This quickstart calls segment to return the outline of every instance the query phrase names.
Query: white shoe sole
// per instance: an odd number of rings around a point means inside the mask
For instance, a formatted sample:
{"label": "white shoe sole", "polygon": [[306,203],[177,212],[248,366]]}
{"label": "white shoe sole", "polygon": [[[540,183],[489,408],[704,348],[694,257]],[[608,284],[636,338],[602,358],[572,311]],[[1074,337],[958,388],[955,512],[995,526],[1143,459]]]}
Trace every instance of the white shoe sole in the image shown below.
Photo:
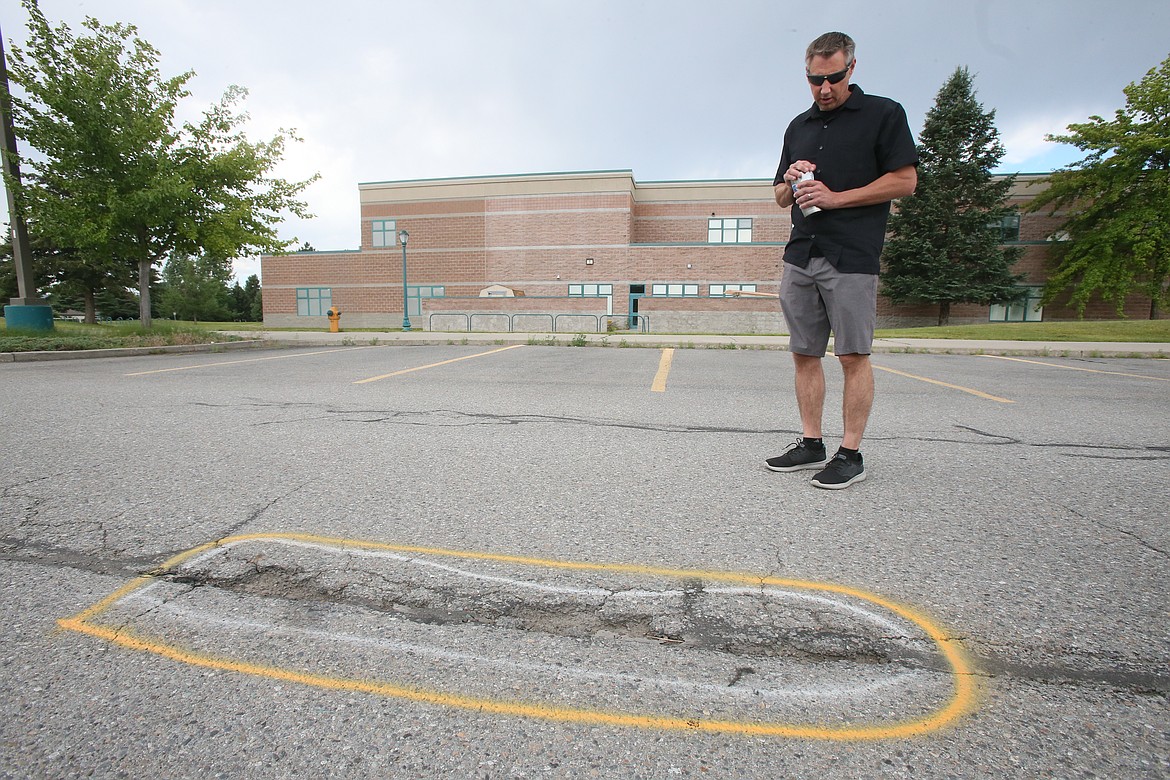
{"label": "white shoe sole", "polygon": [[865,480],[867,477],[867,473],[863,471],[845,482],[834,484],[823,483],[819,482],[814,478],[809,482],[814,486],[824,489],[837,490],[846,488],[852,485]]}

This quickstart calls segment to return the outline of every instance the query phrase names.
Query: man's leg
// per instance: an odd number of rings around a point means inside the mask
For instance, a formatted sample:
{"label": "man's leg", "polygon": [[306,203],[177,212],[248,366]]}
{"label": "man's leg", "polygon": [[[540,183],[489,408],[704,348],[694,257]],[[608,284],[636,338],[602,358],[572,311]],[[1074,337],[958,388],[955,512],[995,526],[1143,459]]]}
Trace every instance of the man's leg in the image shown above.
{"label": "man's leg", "polygon": [[[783,472],[820,468],[827,460],[825,448],[821,439],[825,384],[823,360],[830,333],[830,326],[822,297],[813,274],[797,266],[785,264],[781,281],[780,300],[789,329],[789,344],[795,368],[795,391],[803,434],[784,454],[765,460],[769,470]],[[809,262],[811,267],[828,266],[824,258],[814,258]]]}
{"label": "man's leg", "polygon": [[843,404],[843,417],[844,433],[841,446],[853,450],[859,450],[871,410],[874,397],[874,377],[869,354],[847,354],[838,356],[844,373]]}
{"label": "man's leg", "polygon": [[803,438],[822,439],[822,423],[825,392],[825,379],[823,371],[822,358],[795,353],[791,353],[794,359],[796,396],[802,426]]}
{"label": "man's leg", "polygon": [[867,478],[859,450],[872,405],[874,390],[872,368],[868,354],[849,353],[838,356],[844,372],[843,411],[844,434],[840,448],[824,469],[812,478],[811,484],[817,487],[836,490],[845,488]]}
{"label": "man's leg", "polygon": [[826,451],[821,439],[821,430],[825,388],[822,358],[793,352],[795,372],[795,391],[803,434],[787,451],[778,456],[766,460],[767,467],[772,471],[787,472],[813,468],[818,470],[827,462]]}

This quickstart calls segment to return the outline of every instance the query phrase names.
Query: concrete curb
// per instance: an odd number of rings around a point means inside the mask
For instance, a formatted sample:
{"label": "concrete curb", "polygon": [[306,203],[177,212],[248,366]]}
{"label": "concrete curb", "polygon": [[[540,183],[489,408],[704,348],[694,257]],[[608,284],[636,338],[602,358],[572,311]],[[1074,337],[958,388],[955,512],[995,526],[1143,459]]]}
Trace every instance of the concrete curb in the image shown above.
{"label": "concrete curb", "polygon": [[30,362],[117,357],[126,357],[155,354],[182,353],[198,353],[219,352],[262,347],[265,343],[257,338],[245,341],[218,342],[203,344],[115,348],[87,350],[67,350],[45,351],[13,352],[0,353],[0,362]]}
{"label": "concrete curb", "polygon": [[[766,335],[688,335],[620,333],[602,334],[552,333],[383,332],[362,332],[254,331],[249,335],[262,337],[268,343],[291,346],[452,345],[500,345],[521,344],[557,346],[631,347],[652,348],[789,350],[788,336]],[[874,354],[936,354],[1095,358],[1100,357],[1170,358],[1170,343],[1039,342],[930,339],[876,339],[873,346]],[[249,332],[239,331],[224,334],[242,336]]]}
{"label": "concrete curb", "polygon": [[[0,362],[24,362],[134,356],[150,354],[218,352],[267,346],[334,347],[354,346],[501,345],[521,344],[543,346],[584,346],[618,348],[730,349],[788,351],[789,337],[774,335],[690,335],[622,333],[605,334],[537,333],[397,332],[223,331],[221,335],[238,337],[245,340],[206,344],[85,350],[0,353]],[[1042,357],[1170,359],[1170,344],[1141,342],[1044,342],[919,339],[875,339],[873,354],[937,354]]]}

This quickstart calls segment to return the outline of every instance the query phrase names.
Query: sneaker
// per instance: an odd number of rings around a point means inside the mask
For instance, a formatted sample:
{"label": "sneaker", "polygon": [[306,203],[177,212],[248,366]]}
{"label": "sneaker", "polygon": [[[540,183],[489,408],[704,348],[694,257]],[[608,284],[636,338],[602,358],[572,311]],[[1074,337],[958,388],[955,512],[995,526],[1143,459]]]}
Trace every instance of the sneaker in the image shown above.
{"label": "sneaker", "polygon": [[819,468],[827,462],[827,453],[823,444],[806,444],[805,439],[800,438],[784,453],[778,456],[766,459],[767,469],[778,472],[788,472],[807,469],[814,469]]}
{"label": "sneaker", "polygon": [[828,489],[843,489],[855,483],[867,479],[860,453],[857,461],[850,460],[846,455],[838,452],[823,470],[812,478],[811,484],[818,487]]}

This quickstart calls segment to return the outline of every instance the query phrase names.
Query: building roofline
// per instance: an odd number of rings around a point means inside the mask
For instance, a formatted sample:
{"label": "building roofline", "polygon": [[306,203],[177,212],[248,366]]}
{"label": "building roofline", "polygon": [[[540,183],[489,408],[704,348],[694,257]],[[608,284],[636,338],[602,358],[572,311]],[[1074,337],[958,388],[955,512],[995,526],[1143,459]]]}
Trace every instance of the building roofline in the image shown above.
{"label": "building roofline", "polygon": [[771,187],[772,178],[733,178],[699,179],[656,180],[646,181],[639,181],[638,186],[644,186],[663,185],[667,186],[688,185],[719,184],[737,184],[758,185],[765,184]]}
{"label": "building roofline", "polygon": [[[774,201],[772,181],[766,178],[689,179],[637,182],[631,169],[608,170],[548,172],[412,179],[359,183],[359,201],[362,207],[395,203],[475,200],[487,198],[538,197],[560,195],[615,195],[628,197],[641,204],[712,201]],[[1014,174],[993,174],[996,178],[1015,177],[1013,195],[1026,197],[1043,189],[1048,173],[1018,173]]]}
{"label": "building roofline", "polygon": [[359,187],[368,186],[418,184],[431,184],[451,182],[496,181],[514,179],[558,178],[571,177],[598,177],[628,174],[632,180],[633,176],[633,169],[613,169],[609,170],[598,170],[520,173],[510,174],[497,174],[393,180],[362,182],[357,183]]}
{"label": "building roofline", "polygon": [[[688,178],[639,181],[634,176],[633,168],[568,171],[557,171],[420,178],[358,182],[358,188],[401,185],[427,185],[447,183],[496,182],[511,180],[526,180],[568,178],[593,178],[627,176],[638,186],[661,186],[737,184],[752,186],[771,185],[772,179],[763,177],[703,178]],[[992,173],[997,177],[1014,176],[1031,178],[1051,176],[1056,171],[1042,171],[1034,172],[1021,171]]]}

